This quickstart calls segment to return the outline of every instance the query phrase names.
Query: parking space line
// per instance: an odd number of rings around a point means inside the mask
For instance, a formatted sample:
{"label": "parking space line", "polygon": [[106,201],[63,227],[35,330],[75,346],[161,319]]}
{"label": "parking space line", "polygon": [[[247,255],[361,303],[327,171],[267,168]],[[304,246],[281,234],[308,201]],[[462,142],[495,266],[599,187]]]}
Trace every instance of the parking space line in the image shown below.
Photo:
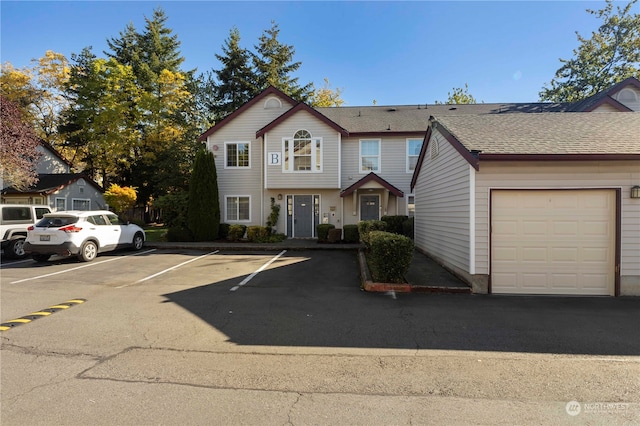
{"label": "parking space line", "polygon": [[142,252],[138,252],[125,256],[120,257],[116,257],[109,259],[97,262],[92,262],[84,265],[69,269],[48,274],[41,275],[12,282],[10,284],[16,284],[28,281],[30,281],[70,272],[81,269],[117,260],[123,259],[130,256],[135,256],[149,253],[158,250],[156,249],[153,249]]}
{"label": "parking space line", "polygon": [[7,263],[0,264],[0,270],[2,267],[6,267],[28,262],[32,261],[32,259],[23,259],[25,260],[20,260]]}
{"label": "parking space line", "polygon": [[79,304],[86,303],[87,299],[73,299],[63,303],[51,306],[47,308],[16,319],[10,320],[0,324],[0,331],[4,331],[9,330],[16,326],[29,323],[33,321],[42,317],[51,315],[51,314],[71,307]]}
{"label": "parking space line", "polygon": [[182,266],[200,259],[210,255],[215,254],[219,252],[219,250],[214,251],[197,257],[184,262],[154,274],[146,277],[135,282],[130,284],[125,284],[114,288],[122,288],[126,287],[146,281],[168,272],[172,270],[176,269]]}
{"label": "parking space line", "polygon": [[265,269],[282,256],[288,250],[283,250],[277,255],[268,262],[247,277],[241,282],[237,285],[231,288],[230,291],[236,292],[238,289],[246,284],[252,279],[259,273]]}

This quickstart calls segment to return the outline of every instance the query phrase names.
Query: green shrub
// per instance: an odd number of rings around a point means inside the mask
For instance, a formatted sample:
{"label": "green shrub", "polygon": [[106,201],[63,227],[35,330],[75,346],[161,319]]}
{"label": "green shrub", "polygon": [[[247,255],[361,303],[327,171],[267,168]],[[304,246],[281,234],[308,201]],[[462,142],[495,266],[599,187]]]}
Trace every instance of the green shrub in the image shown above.
{"label": "green shrub", "polygon": [[172,242],[189,242],[194,240],[193,236],[190,230],[185,226],[175,226],[169,228],[167,232],[166,237],[167,241]]}
{"label": "green shrub", "polygon": [[249,226],[247,229],[247,240],[251,242],[256,242],[260,243],[269,241],[270,231],[267,227],[261,226]]}
{"label": "green shrub", "polygon": [[285,234],[281,233],[277,234],[273,234],[269,235],[268,239],[266,242],[272,243],[276,243],[284,241],[287,237]]}
{"label": "green shrub", "polygon": [[352,224],[350,225],[344,225],[343,230],[344,228],[344,241],[347,243],[358,243],[360,239],[358,229],[358,225]]}
{"label": "green shrub", "polygon": [[230,225],[227,238],[229,241],[236,242],[243,238],[244,235],[246,231],[247,227],[246,225],[234,224]]}
{"label": "green shrub", "polygon": [[219,195],[217,183],[217,174],[213,152],[201,148],[196,154],[189,183],[189,194],[187,216],[187,225],[196,241],[215,241],[219,236],[220,211],[219,202]]}
{"label": "green shrub", "polygon": [[225,223],[221,223],[219,227],[219,237],[222,239],[227,239],[229,234],[229,232],[230,224]]}
{"label": "green shrub", "polygon": [[317,225],[317,231],[318,241],[320,242],[324,242],[328,241],[328,234],[330,229],[334,229],[336,227],[332,224],[321,224]]}
{"label": "green shrub", "polygon": [[153,207],[161,210],[161,219],[165,226],[169,228],[176,227],[187,227],[188,193],[188,192],[180,190],[161,196],[153,202]]}
{"label": "green shrub", "polygon": [[328,242],[331,243],[337,243],[341,241],[342,237],[342,229],[340,228],[333,228],[335,229],[330,229],[328,232]]}
{"label": "green shrub", "polygon": [[366,220],[358,222],[358,229],[360,237],[363,243],[369,246],[369,233],[375,231],[386,231],[386,223],[378,220]]}
{"label": "green shrub", "polygon": [[403,231],[402,234],[412,239],[414,239],[414,218],[412,217],[407,219],[407,220],[403,222],[402,227]]}
{"label": "green shrub", "polygon": [[386,223],[386,231],[398,234],[403,235],[403,224],[408,218],[408,216],[402,215],[396,215],[394,216],[384,216],[380,219]]}
{"label": "green shrub", "polygon": [[414,252],[414,244],[412,240],[405,236],[382,231],[372,231],[369,235],[370,249],[367,255],[372,274],[373,280],[379,282],[400,283],[404,282],[404,277],[410,266]]}

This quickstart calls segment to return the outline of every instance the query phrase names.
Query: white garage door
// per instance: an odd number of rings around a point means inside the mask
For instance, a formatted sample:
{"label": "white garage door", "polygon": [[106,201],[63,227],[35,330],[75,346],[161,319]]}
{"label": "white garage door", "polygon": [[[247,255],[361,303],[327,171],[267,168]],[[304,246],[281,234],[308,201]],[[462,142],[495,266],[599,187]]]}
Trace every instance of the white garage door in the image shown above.
{"label": "white garage door", "polygon": [[615,190],[493,190],[492,195],[491,234],[491,287],[493,293],[603,295],[614,295],[615,272]]}

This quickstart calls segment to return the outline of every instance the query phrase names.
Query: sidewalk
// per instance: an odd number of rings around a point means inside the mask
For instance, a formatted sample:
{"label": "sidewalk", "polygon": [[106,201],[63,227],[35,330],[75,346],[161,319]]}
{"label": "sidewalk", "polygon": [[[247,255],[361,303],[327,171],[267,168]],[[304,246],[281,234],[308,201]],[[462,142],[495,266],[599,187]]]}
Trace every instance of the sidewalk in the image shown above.
{"label": "sidewalk", "polygon": [[[363,288],[368,291],[384,292],[388,291],[407,292],[467,293],[471,293],[471,289],[467,284],[460,280],[430,258],[415,250],[411,265],[406,275],[407,284],[372,283],[363,255],[358,255],[359,259]],[[363,248],[363,244],[340,244],[320,243],[315,239],[288,239],[277,243],[255,243],[241,242],[237,243],[217,242],[145,242],[145,247],[164,249],[227,250],[243,251],[314,250],[347,250],[358,251]]]}

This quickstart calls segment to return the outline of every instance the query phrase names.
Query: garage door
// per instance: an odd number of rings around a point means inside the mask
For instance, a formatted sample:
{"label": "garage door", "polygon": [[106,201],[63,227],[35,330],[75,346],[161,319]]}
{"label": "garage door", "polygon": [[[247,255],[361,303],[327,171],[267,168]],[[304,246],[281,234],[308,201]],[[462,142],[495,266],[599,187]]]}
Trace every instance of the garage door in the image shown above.
{"label": "garage door", "polygon": [[615,277],[615,190],[493,190],[492,194],[491,215],[491,288],[493,293],[600,295],[614,295]]}

